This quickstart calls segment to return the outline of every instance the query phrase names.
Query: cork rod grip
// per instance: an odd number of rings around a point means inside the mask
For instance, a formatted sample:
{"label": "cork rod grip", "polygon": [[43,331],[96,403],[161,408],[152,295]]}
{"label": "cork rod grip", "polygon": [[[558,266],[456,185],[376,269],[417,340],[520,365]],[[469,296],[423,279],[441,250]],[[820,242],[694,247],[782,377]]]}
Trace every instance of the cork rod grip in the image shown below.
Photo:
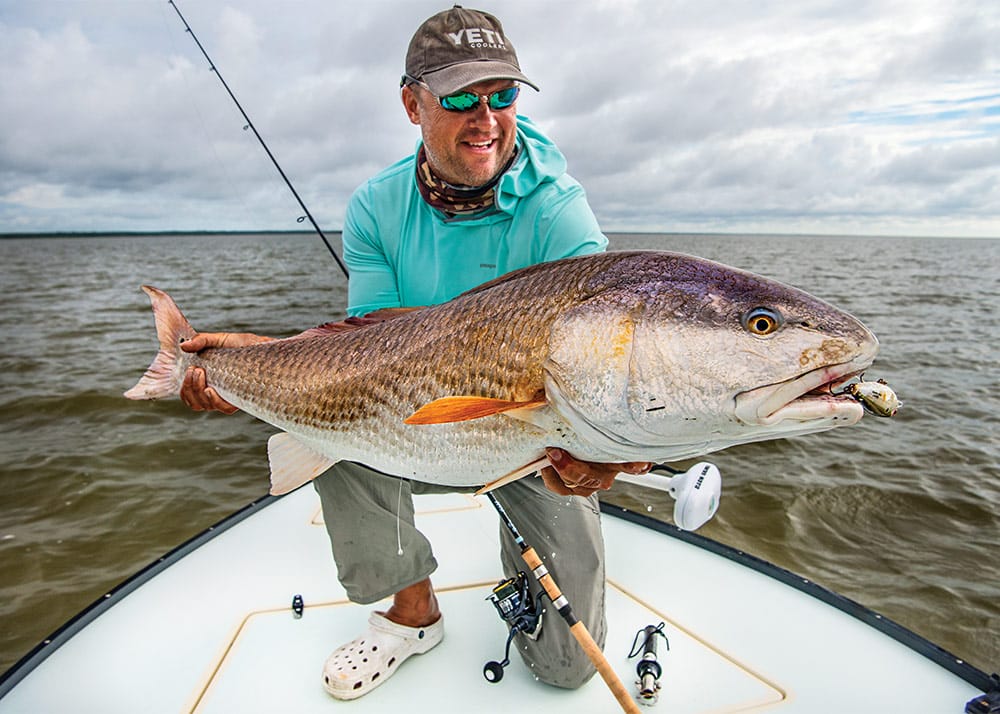
{"label": "cork rod grip", "polygon": [[577,618],[558,587],[533,548],[528,545],[522,552],[523,560],[533,572],[554,605],[570,627],[571,632],[625,712],[629,714],[639,714],[640,710],[582,621]]}

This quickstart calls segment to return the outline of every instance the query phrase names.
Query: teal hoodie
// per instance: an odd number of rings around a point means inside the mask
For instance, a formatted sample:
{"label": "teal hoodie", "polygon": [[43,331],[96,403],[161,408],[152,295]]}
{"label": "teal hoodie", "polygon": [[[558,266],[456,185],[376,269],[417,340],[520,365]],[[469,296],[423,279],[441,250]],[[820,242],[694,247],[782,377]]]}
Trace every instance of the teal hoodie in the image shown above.
{"label": "teal hoodie", "polygon": [[579,183],[566,174],[566,160],[556,146],[527,117],[517,116],[518,155],[513,166],[498,181],[495,207],[474,215],[451,217],[429,206],[421,197],[415,180],[415,153],[372,177],[355,191],[347,208],[343,233],[344,257],[350,271],[348,314],[355,316],[388,307],[435,305],[507,272],[541,262],[602,251],[608,246]]}

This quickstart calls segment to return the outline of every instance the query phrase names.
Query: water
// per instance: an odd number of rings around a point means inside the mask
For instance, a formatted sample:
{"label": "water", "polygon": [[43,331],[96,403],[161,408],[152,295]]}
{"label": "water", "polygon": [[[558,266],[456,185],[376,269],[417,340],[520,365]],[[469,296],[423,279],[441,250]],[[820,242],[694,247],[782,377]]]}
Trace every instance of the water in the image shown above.
{"label": "water", "polygon": [[[176,402],[129,402],[120,396],[140,375],[155,351],[151,315],[139,285],[148,282],[170,291],[196,327],[284,335],[343,315],[346,283],[317,237],[301,235],[0,239],[0,374],[4,383],[0,398],[0,671],[10,665],[69,617],[149,561],[267,491],[265,443],[273,429],[244,415],[194,414]],[[1000,313],[1000,241],[743,236],[613,235],[612,248],[660,248],[698,254],[795,284],[859,316],[879,335],[884,349],[868,377],[885,377],[906,403],[895,420],[866,418],[856,427],[801,438],[739,447],[711,456],[724,473],[724,493],[719,515],[700,532],[777,563],[879,611],[989,672],[1000,668],[1000,583],[995,565],[1000,539],[997,366]],[[671,501],[619,485],[611,499],[669,521]]]}

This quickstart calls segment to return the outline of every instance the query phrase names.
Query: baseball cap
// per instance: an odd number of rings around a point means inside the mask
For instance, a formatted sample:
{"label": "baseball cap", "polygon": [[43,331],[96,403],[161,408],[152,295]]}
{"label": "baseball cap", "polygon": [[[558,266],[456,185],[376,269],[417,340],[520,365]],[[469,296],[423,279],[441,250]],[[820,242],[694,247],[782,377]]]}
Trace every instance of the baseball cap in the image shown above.
{"label": "baseball cap", "polygon": [[446,96],[478,82],[497,79],[509,79],[521,82],[539,90],[520,70],[515,50],[504,34],[500,21],[488,13],[456,6],[430,17],[417,29],[408,47],[403,83],[417,79],[427,85],[436,96]]}

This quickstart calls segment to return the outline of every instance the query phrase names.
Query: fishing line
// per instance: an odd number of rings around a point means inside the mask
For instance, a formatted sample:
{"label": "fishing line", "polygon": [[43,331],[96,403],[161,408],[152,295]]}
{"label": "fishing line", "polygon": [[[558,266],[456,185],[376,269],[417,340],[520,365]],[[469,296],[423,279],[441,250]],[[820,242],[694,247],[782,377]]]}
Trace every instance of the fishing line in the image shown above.
{"label": "fishing line", "polygon": [[275,167],[305,214],[297,219],[299,223],[307,218],[345,276],[349,277],[348,269],[334,249],[317,223],[264,140],[258,131],[201,43],[173,0],[168,0],[188,32],[209,64],[211,69],[216,75],[247,123],[243,130],[251,130]]}
{"label": "fishing line", "polygon": [[400,518],[401,502],[403,487],[403,478],[399,479],[399,488],[397,500],[397,542],[398,548],[397,555],[401,557],[404,553],[401,540],[401,531]]}
{"label": "fishing line", "polygon": [[[217,133],[211,130],[198,95],[195,91],[188,72],[179,72],[191,98],[190,106],[194,111],[198,126],[203,134],[208,140],[208,146],[215,160],[215,164],[222,173],[224,181],[230,190],[231,194],[240,202],[246,215],[250,215],[250,207],[243,192],[238,190],[234,175],[229,163],[224,161],[216,146]],[[174,38],[175,34],[168,23],[169,19],[165,13],[165,9],[161,8],[160,15],[164,30],[164,35],[169,39],[172,50],[179,57],[185,55]]]}

